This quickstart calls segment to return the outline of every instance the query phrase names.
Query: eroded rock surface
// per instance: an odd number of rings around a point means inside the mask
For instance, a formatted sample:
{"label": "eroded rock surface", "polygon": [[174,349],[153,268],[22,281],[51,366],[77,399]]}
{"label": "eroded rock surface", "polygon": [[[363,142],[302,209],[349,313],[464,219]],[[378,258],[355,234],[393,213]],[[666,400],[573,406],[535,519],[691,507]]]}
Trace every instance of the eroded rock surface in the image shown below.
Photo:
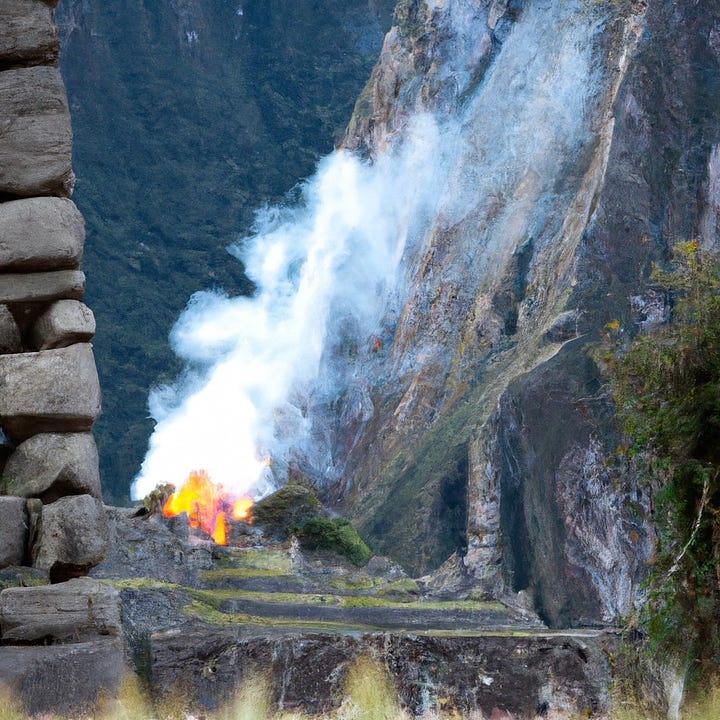
{"label": "eroded rock surface", "polygon": [[41,498],[45,503],[49,503],[63,496],[87,494],[101,500],[101,493],[97,450],[94,438],[91,433],[43,433],[34,436],[20,444],[7,461],[4,472],[6,476],[12,479],[12,488],[14,493],[20,496]]}
{"label": "eroded rock surface", "polygon": [[17,196],[50,195],[69,196],[75,183],[71,165],[71,148],[72,136],[66,95],[59,68],[45,66],[0,71],[0,106],[3,110],[0,138],[0,193]]}
{"label": "eroded rock surface", "polygon": [[6,305],[0,305],[0,354],[9,353],[16,353],[20,352],[22,348],[19,328],[12,314]]}
{"label": "eroded rock surface", "polygon": [[180,687],[207,706],[215,707],[230,698],[241,680],[255,672],[271,673],[272,701],[282,709],[321,713],[336,708],[343,696],[343,686],[348,669],[359,656],[375,657],[386,669],[403,704],[416,716],[441,708],[466,713],[480,710],[484,717],[508,717],[517,718],[591,716],[607,708],[610,676],[606,653],[616,645],[612,636],[478,637],[417,637],[390,633],[353,636],[320,633],[270,638],[247,638],[232,629],[183,626],[155,635],[151,642],[152,674],[159,687]]}
{"label": "eroded rock surface", "polygon": [[[589,350],[600,340],[606,324],[616,320],[624,337],[640,331],[650,316],[662,318],[664,309],[645,302],[652,262],[666,263],[673,240],[700,237],[708,247],[716,247],[720,105],[706,100],[719,96],[718,7],[700,7],[691,0],[612,3],[442,3],[402,0],[370,83],[360,98],[344,144],[377,157],[410,131],[413,117],[427,110],[454,140],[447,175],[439,175],[435,212],[410,252],[401,301],[387,321],[382,351],[357,358],[344,400],[320,421],[340,428],[330,450],[337,470],[336,498],[369,541],[416,573],[438,570],[449,583],[470,582],[491,593],[527,591],[544,619],[555,625],[609,621],[630,611],[653,547],[650,495],[617,457],[618,433],[609,396]],[[353,397],[367,397],[367,417],[353,411]],[[580,50],[561,72],[565,50],[572,46]],[[568,110],[582,96],[582,109]],[[452,556],[454,569],[442,564]]]}
{"label": "eroded rock surface", "polygon": [[0,203],[0,271],[67,269],[77,268],[82,258],[85,230],[83,218],[74,203],[67,198],[39,197]]}
{"label": "eroded rock surface", "polygon": [[74,579],[61,583],[36,587],[8,588],[0,593],[0,638],[3,644],[25,644],[87,641],[105,635],[120,636],[120,612],[118,592],[108,585],[86,577]]}
{"label": "eroded rock surface", "polygon": [[85,574],[105,557],[108,543],[107,519],[101,502],[89,494],[62,498],[43,507],[36,538],[33,547],[33,565],[39,568],[49,570],[52,582],[57,582]]}
{"label": "eroded rock surface", "polygon": [[0,569],[13,565],[21,565],[25,559],[28,539],[28,519],[24,499],[20,497],[0,497]]}
{"label": "eroded rock surface", "polygon": [[0,423],[9,436],[16,440],[22,440],[41,432],[70,431],[86,431],[90,429],[100,410],[100,389],[91,345],[87,344],[77,344],[67,348],[30,353],[0,356]]}
{"label": "eroded rock surface", "polygon": [[116,694],[124,672],[122,642],[116,638],[106,638],[98,640],[63,645],[41,646],[5,646],[0,653],[0,676],[5,686],[21,704],[28,716],[61,714],[69,716],[81,716],[97,707],[100,701]]}
{"label": "eroded rock surface", "polygon": [[59,298],[76,299],[82,298],[85,287],[85,275],[82,271],[62,270],[60,271],[0,275],[0,302],[7,303],[36,303],[44,301],[52,301]]}
{"label": "eroded rock surface", "polygon": [[0,0],[0,55],[0,68],[24,65],[38,65],[55,63],[58,57],[59,47],[59,32],[53,21],[51,7],[54,3],[49,3],[42,0]]}
{"label": "eroded rock surface", "polygon": [[64,347],[77,343],[88,342],[94,336],[96,327],[95,319],[91,310],[84,304],[75,300],[59,300],[52,305],[42,316],[35,321],[32,330],[32,341],[35,349],[41,350]]}

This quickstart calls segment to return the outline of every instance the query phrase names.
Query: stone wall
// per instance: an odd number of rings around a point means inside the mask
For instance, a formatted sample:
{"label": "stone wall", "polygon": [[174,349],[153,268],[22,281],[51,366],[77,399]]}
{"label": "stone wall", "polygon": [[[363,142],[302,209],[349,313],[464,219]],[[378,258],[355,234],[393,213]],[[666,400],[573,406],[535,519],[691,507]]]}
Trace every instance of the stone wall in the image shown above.
{"label": "stone wall", "polygon": [[91,428],[100,411],[100,392],[91,341],[95,331],[94,314],[82,303],[86,278],[80,268],[85,235],[84,220],[70,197],[75,179],[71,167],[72,134],[66,93],[58,66],[59,34],[53,17],[56,0],[0,0],[0,591],[0,685],[9,686],[29,712],[56,709],[59,696],[73,708],[94,701],[100,688],[113,689],[122,670],[117,593],[84,575],[104,557],[107,545],[107,519],[102,505],[97,451]]}
{"label": "stone wall", "polygon": [[58,66],[59,41],[52,5],[38,0],[0,0],[0,186],[0,426],[1,430],[0,567],[31,566],[47,573],[53,582],[84,574],[104,556],[107,534],[102,510],[97,452],[90,429],[100,410],[100,390],[90,341],[96,328],[92,312],[82,303],[85,278],[80,268],[85,234],[83,217],[70,199],[74,181],[71,165],[71,126],[65,90]]}

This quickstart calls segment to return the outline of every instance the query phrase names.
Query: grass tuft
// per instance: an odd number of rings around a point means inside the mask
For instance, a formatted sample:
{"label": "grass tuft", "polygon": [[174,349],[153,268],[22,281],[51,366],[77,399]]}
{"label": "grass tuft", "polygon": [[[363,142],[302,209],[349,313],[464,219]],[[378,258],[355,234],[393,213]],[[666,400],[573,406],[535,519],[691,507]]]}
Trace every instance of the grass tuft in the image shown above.
{"label": "grass tuft", "polygon": [[271,688],[269,679],[266,675],[254,673],[247,676],[229,707],[222,711],[216,716],[216,720],[270,720],[273,716],[271,709]]}
{"label": "grass tuft", "polygon": [[379,662],[367,656],[361,656],[354,663],[349,670],[345,685],[346,697],[337,714],[337,720],[407,720],[409,716],[400,707],[395,690],[386,672]]}

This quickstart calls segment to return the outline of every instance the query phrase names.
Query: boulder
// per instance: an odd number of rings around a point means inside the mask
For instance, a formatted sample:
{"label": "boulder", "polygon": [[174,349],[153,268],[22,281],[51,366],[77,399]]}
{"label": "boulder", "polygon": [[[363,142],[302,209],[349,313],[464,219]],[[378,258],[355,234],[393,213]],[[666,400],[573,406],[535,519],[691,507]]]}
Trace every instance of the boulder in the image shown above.
{"label": "boulder", "polygon": [[101,492],[97,449],[92,433],[47,433],[33,436],[19,445],[7,462],[3,474],[12,481],[12,492],[16,495],[26,497],[37,497],[48,503],[65,496],[88,494],[101,500]]}
{"label": "boulder", "polygon": [[27,545],[28,527],[25,499],[19,497],[0,497],[0,568],[16,565],[22,565]]}
{"label": "boulder", "polygon": [[107,519],[102,503],[88,494],[62,498],[44,507],[37,530],[37,537],[32,549],[33,566],[49,570],[51,581],[58,582],[85,574],[105,557],[108,543],[108,530]]}
{"label": "boulder", "polygon": [[0,73],[0,193],[16,196],[55,195],[66,197],[71,194],[74,182],[71,164],[71,149],[72,137],[69,112],[64,85],[58,68],[43,66],[8,70]]}
{"label": "boulder", "polygon": [[0,354],[21,352],[22,348],[20,332],[17,324],[13,316],[6,305],[0,305]]}
{"label": "boulder", "polygon": [[35,349],[41,350],[64,347],[81,342],[87,342],[93,337],[96,327],[94,315],[86,305],[76,300],[59,300],[52,305],[35,323],[32,330],[32,344]]}
{"label": "boulder", "polygon": [[90,640],[103,635],[119,636],[121,631],[120,609],[118,592],[109,585],[84,576],[57,584],[34,587],[8,588],[0,593],[0,635],[3,644],[23,644]]}
{"label": "boulder", "polygon": [[16,700],[22,705],[23,717],[42,715],[46,716],[87,717],[95,711],[99,702],[116,694],[125,669],[122,643],[119,638],[103,638],[98,640],[64,645],[15,647],[3,647],[0,653],[0,685],[5,685]]}
{"label": "boulder", "polygon": [[73,202],[67,198],[47,197],[36,197],[0,203],[0,270],[30,270],[75,269],[80,264],[85,236],[85,227],[83,217]]}
{"label": "boulder", "polygon": [[65,348],[31,353],[0,355],[0,424],[11,439],[19,441],[41,432],[80,432],[89,430],[100,411],[100,389],[91,344],[78,344]]}
{"label": "boulder", "polygon": [[59,47],[59,32],[53,21],[51,9],[43,0],[0,0],[0,25],[3,29],[0,39],[0,68],[16,65],[51,64],[57,62]]}
{"label": "boulder", "polygon": [[0,302],[11,303],[37,302],[60,299],[81,299],[84,293],[85,283],[84,272],[71,270],[25,274],[14,274],[0,275]]}

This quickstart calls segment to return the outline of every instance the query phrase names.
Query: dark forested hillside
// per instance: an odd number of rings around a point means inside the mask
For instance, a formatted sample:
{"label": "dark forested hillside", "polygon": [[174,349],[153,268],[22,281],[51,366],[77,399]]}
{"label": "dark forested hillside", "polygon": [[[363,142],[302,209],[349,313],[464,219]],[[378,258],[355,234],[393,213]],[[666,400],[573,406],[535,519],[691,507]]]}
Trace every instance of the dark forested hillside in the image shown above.
{"label": "dark forested hillside", "polygon": [[95,349],[104,395],[102,416],[96,426],[106,501],[125,502],[130,480],[139,467],[152,426],[146,408],[149,387],[174,376],[178,369],[167,343],[168,332],[191,293],[202,288],[221,287],[232,295],[250,290],[239,263],[226,253],[225,246],[251,226],[254,210],[264,202],[277,200],[312,170],[317,159],[330,150],[343,131],[355,101],[371,71],[390,20],[392,0],[221,0],[210,3],[187,0],[139,1],[61,0],[56,15],[62,31],[62,68],[70,100],[74,134],[75,199],[89,225],[84,264],[88,277],[87,298],[98,319]]}

